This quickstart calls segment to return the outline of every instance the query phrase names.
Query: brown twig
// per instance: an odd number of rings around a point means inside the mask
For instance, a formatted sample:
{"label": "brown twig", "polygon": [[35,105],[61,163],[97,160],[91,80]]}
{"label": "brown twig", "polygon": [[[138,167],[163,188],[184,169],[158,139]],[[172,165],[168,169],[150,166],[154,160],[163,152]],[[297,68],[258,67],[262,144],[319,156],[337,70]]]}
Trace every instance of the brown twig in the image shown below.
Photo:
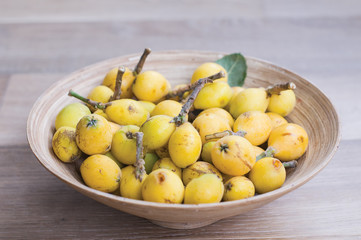
{"label": "brown twig", "polygon": [[205,140],[209,140],[213,139],[222,138],[226,136],[234,135],[243,137],[245,136],[247,132],[242,130],[235,132],[234,132],[230,130],[225,130],[225,131],[213,133],[214,134],[209,134],[205,136]]}
{"label": "brown twig", "polygon": [[151,52],[151,49],[149,48],[145,48],[145,49],[142,55],[133,72],[134,75],[136,76],[141,72],[144,65],[145,61],[147,57]]}
{"label": "brown twig", "polygon": [[278,94],[278,95],[283,91],[288,90],[292,90],[296,89],[296,85],[292,82],[287,82],[289,83],[274,84],[276,85],[268,86],[270,87],[266,88],[266,91],[269,97],[270,96],[273,94]]}
{"label": "brown twig", "polygon": [[217,79],[225,77],[225,72],[221,71],[216,74],[212,75],[208,77],[199,79],[194,85],[194,89],[190,95],[188,97],[187,102],[183,105],[181,110],[178,116],[174,117],[171,122],[173,122],[178,126],[179,126],[185,122],[185,118],[192,106],[198,94],[205,84],[209,82],[212,82]]}
{"label": "brown twig", "polygon": [[125,70],[124,66],[122,66],[118,68],[117,76],[116,79],[116,83],[114,93],[112,97],[111,97],[109,101],[111,101],[120,99],[121,94],[121,90],[122,78],[125,72]]}
{"label": "brown twig", "polygon": [[146,173],[144,165],[145,163],[143,153],[143,138],[144,134],[141,132],[131,133],[133,132],[128,132],[127,131],[126,136],[128,139],[136,139],[136,144],[137,148],[136,153],[136,161],[134,164],[135,169],[134,171],[136,179],[137,179],[140,181],[142,181],[145,174]]}
{"label": "brown twig", "polygon": [[103,110],[105,109],[112,104],[111,102],[105,103],[97,102],[90,99],[84,97],[80,95],[72,90],[69,90],[69,91],[68,95],[76,98],[92,106],[96,109],[100,109]]}
{"label": "brown twig", "polygon": [[298,163],[296,160],[291,160],[293,161],[285,162],[282,163],[285,168],[293,168],[297,167]]}

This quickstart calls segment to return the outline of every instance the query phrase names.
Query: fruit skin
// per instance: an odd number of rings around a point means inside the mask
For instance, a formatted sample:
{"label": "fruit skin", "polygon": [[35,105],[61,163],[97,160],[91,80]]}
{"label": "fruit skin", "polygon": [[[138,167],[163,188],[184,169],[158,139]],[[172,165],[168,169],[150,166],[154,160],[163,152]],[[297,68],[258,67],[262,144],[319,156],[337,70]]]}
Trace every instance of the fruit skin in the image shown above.
{"label": "fruit skin", "polygon": [[247,198],[252,197],[255,195],[255,188],[252,182],[247,178],[243,176],[238,176],[232,178],[226,182],[224,186],[225,190],[223,197],[224,202],[225,201],[231,201],[243,199]]}
{"label": "fruit skin", "polygon": [[138,103],[139,103],[150,113],[153,111],[156,105],[154,103],[147,101],[138,101]]}
{"label": "fruit skin", "polygon": [[208,142],[203,145],[201,155],[201,159],[206,162],[211,163],[212,163],[211,152],[213,147],[216,142],[214,141],[210,142]]}
{"label": "fruit skin", "polygon": [[173,172],[180,178],[182,178],[182,169],[176,166],[173,161],[169,158],[162,158],[155,162],[155,164],[153,166],[152,171],[154,171],[158,169],[167,169]]}
{"label": "fruit skin", "polygon": [[69,127],[60,127],[56,132],[53,137],[52,142],[52,147],[54,152],[58,158],[62,161],[67,163],[72,162],[76,160],[81,156],[81,152],[76,143],[75,135],[75,128]]}
{"label": "fruit skin", "polygon": [[266,142],[272,130],[272,122],[270,118],[263,112],[257,111],[250,111],[242,114],[237,118],[234,124],[233,129],[234,133],[238,131],[243,130],[247,132],[245,137],[251,144],[256,145],[260,145]]}
{"label": "fruit skin", "polygon": [[230,113],[225,110],[221,108],[210,108],[201,112],[198,116],[213,114],[218,116],[219,117],[223,118],[227,120],[231,128],[234,124],[234,120]]}
{"label": "fruit skin", "polygon": [[267,110],[271,112],[277,113],[284,117],[290,114],[294,108],[296,104],[296,97],[293,90],[284,90],[286,91],[282,91],[279,95],[277,94],[272,94]]}
{"label": "fruit skin", "polygon": [[256,157],[253,148],[252,144],[246,139],[239,136],[233,135],[231,136],[227,136],[219,139],[213,147],[211,154],[213,163],[215,167],[223,173],[233,176],[238,176],[243,175],[249,172],[252,168],[256,161]]}
{"label": "fruit skin", "polygon": [[155,103],[160,101],[169,91],[171,87],[170,88],[170,84],[163,75],[157,72],[153,71],[145,71],[147,72],[140,73],[137,77],[136,81],[134,83],[132,88],[135,95],[139,100],[148,101]]}
{"label": "fruit skin", "polygon": [[[122,126],[113,122],[109,121],[108,122],[111,128],[111,130],[113,134],[113,135],[119,130],[123,127]],[[139,130],[139,127],[138,128]]]}
{"label": "fruit skin", "polygon": [[[125,67],[125,71],[122,77],[121,92],[120,98],[131,98],[133,95],[132,89],[132,85],[135,79],[135,77],[133,73],[130,69],[126,68]],[[111,69],[106,75],[102,83],[102,85],[104,85],[111,89],[113,91],[115,90],[116,80],[117,75],[118,71],[118,67]]]}
{"label": "fruit skin", "polygon": [[149,174],[145,180],[142,186],[142,196],[145,201],[157,202],[162,203],[182,203],[184,196],[184,187],[182,182],[180,178],[176,174],[169,170],[165,169],[157,169]]}
{"label": "fruit skin", "polygon": [[103,103],[107,103],[114,94],[113,90],[112,90],[108,87],[101,85],[102,86],[97,86],[91,90],[92,91],[88,94],[87,98],[91,100]]}
{"label": "fruit skin", "polygon": [[136,101],[131,99],[122,99],[113,101],[111,105],[105,109],[105,112],[111,120],[112,121],[118,124],[123,125],[133,125],[140,126],[147,120],[149,116],[149,112],[140,104]]}
{"label": "fruit skin", "polygon": [[144,159],[145,163],[144,166],[147,174],[149,174],[152,170],[154,165],[159,159],[159,158],[156,154],[152,153],[146,153]]}
{"label": "fruit skin", "polygon": [[191,204],[212,203],[217,203],[221,201],[223,196],[224,191],[224,187],[222,181],[214,174],[206,174],[201,176],[190,181],[186,187],[185,191],[184,202],[186,204]]}
{"label": "fruit skin", "polygon": [[307,133],[304,128],[297,124],[291,123],[287,123],[273,129],[268,140],[268,145],[273,147],[276,151],[274,157],[282,161],[289,161],[297,159],[302,156],[305,152],[307,148],[308,144],[308,137]]}
{"label": "fruit skin", "polygon": [[265,150],[260,147],[256,146],[253,146],[253,147],[256,157],[265,151]]}
{"label": "fruit skin", "polygon": [[159,158],[170,158],[169,152],[168,149],[168,145],[166,145],[162,147],[155,150],[155,152]]}
{"label": "fruit skin", "polygon": [[162,115],[158,115],[150,118],[141,126],[140,131],[144,133],[143,142],[144,147],[150,150],[154,150],[160,148],[164,146],[168,143],[169,139],[176,128],[174,123],[170,123],[171,119],[173,118],[168,116]]}
{"label": "fruit skin", "polygon": [[[195,128],[199,133],[201,137],[202,143],[203,144],[204,144],[208,141],[205,140],[205,136],[211,134],[224,131],[227,130],[231,130],[231,128],[229,125],[227,120],[219,117],[216,115],[212,114],[206,115],[205,113],[205,115],[197,117],[192,123]],[[213,139],[211,140],[207,140],[210,141],[214,141],[217,139]]]}
{"label": "fruit skin", "polygon": [[237,86],[233,86],[235,87],[231,87],[232,91],[232,96],[229,102],[225,108],[228,112],[230,108],[230,106],[232,102],[235,98],[238,93],[244,90],[245,90],[245,88]]}
{"label": "fruit skin", "polygon": [[201,89],[199,93],[194,102],[194,108],[199,109],[218,108],[222,108],[226,106],[230,100],[232,96],[232,90],[228,83],[221,81],[218,80],[210,84],[208,84]]}
{"label": "fruit skin", "polygon": [[180,126],[176,128],[176,129],[171,136],[169,140],[168,147],[170,156],[173,162],[177,167],[184,168],[196,162],[199,158],[201,153],[202,147],[202,141],[200,136],[197,130],[193,127],[191,123],[187,122]]}
{"label": "fruit skin", "polygon": [[141,180],[135,178],[135,167],[133,166],[128,166],[121,169],[122,175],[122,177],[120,183],[120,195],[123,197],[140,200],[142,200],[142,185],[144,182],[147,176],[147,174],[144,175],[142,181],[139,181]]}
{"label": "fruit skin", "polygon": [[86,185],[94,189],[104,192],[109,192],[107,193],[113,192],[119,187],[122,174],[120,169],[114,161],[108,157],[104,155],[97,154],[89,157],[82,163],[80,169],[81,175]]}
{"label": "fruit skin", "polygon": [[227,71],[220,65],[216,63],[212,62],[206,62],[208,63],[204,63],[197,68],[194,72],[191,79],[191,83],[193,83],[197,81],[202,78],[203,78],[216,74],[221,71],[223,71],[224,72],[226,76],[223,78],[218,79],[218,81],[222,81],[227,82]]}
{"label": "fruit skin", "polygon": [[125,166],[117,160],[111,153],[109,150],[108,153],[107,151],[104,155],[108,157],[114,161],[119,167],[120,169],[121,167],[121,169]]}
{"label": "fruit skin", "polygon": [[172,117],[176,117],[180,112],[182,108],[182,104],[173,100],[166,100],[159,102],[155,107],[153,111],[151,112],[150,116],[161,115],[166,115]]}
{"label": "fruit skin", "polygon": [[276,113],[270,112],[265,113],[268,115],[272,122],[272,123],[273,128],[275,128],[283,124],[289,123],[288,122],[288,121],[280,115]]}
{"label": "fruit skin", "polygon": [[284,167],[282,163],[276,158],[267,157],[258,160],[252,169],[249,174],[249,178],[254,185],[257,193],[264,193],[280,188],[283,184],[286,178],[286,172]]}
{"label": "fruit skin", "polygon": [[88,107],[83,104],[79,103],[71,103],[64,107],[58,114],[55,121],[55,127],[57,131],[60,127],[66,126],[76,128],[76,126],[80,119],[86,115],[92,114],[91,113]]}
{"label": "fruit skin", "polygon": [[111,145],[111,152],[114,157],[120,162],[127,165],[136,163],[136,139],[130,139],[126,137],[127,132],[129,132],[134,133],[139,131],[139,127],[131,125],[127,125],[127,129],[121,129],[116,132],[113,137]]}
{"label": "fruit skin", "polygon": [[101,116],[96,114],[92,114],[82,117],[76,127],[76,142],[79,148],[85,153],[89,155],[100,154],[104,154],[110,149],[113,135],[111,128],[107,120]]}
{"label": "fruit skin", "polygon": [[183,168],[182,179],[185,186],[192,180],[201,176],[205,174],[215,174],[222,182],[222,176],[220,172],[211,164],[206,162],[200,161],[198,161],[184,169]]}
{"label": "fruit skin", "polygon": [[252,111],[258,111],[265,112],[267,108],[269,103],[269,99],[266,92],[264,88],[247,88],[236,95],[234,99],[230,105],[229,111],[235,120],[236,119],[237,119],[239,115],[240,115],[245,112]]}
{"label": "fruit skin", "polygon": [[99,109],[98,109],[94,111],[93,114],[97,114],[103,117],[107,120],[110,121],[109,117],[107,115],[103,110]]}

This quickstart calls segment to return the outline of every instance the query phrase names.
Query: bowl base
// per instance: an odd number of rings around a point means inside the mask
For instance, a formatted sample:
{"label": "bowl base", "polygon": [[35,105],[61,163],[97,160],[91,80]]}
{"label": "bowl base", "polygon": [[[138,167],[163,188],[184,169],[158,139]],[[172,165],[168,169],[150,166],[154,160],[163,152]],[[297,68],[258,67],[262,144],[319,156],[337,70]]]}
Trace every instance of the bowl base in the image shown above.
{"label": "bowl base", "polygon": [[186,222],[188,223],[182,222],[173,222],[159,221],[148,219],[148,221],[152,222],[152,223],[162,227],[174,229],[193,229],[198,228],[212,224],[218,221],[219,220],[211,220],[199,222]]}

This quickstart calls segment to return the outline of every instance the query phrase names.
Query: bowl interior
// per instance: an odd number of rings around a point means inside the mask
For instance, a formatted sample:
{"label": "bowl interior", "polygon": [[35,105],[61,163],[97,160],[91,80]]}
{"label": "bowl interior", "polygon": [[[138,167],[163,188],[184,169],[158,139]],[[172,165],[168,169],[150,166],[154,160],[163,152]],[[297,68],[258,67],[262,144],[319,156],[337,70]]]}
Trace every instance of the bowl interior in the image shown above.
{"label": "bowl interior", "polygon": [[[29,115],[27,132],[30,146],[42,165],[55,175],[81,192],[102,202],[117,208],[140,216],[147,217],[146,213],[138,214],[129,209],[124,205],[141,206],[148,206],[177,209],[200,208],[204,207],[209,210],[216,206],[239,206],[239,211],[229,212],[228,216],[240,214],[242,204],[255,207],[274,199],[305,183],[328,163],[335,151],[340,138],[338,118],[334,108],[326,96],[312,84],[294,73],[266,62],[252,58],[247,58],[248,69],[245,87],[266,87],[272,84],[292,81],[298,86],[295,91],[297,98],[297,104],[295,110],[289,115],[288,120],[304,127],[309,135],[309,147],[305,154],[300,158],[298,167],[293,170],[288,170],[287,178],[283,187],[275,191],[248,199],[229,203],[210,204],[190,206],[184,205],[160,204],[128,199],[100,192],[86,187],[72,164],[63,163],[57,159],[52,150],[51,141],[54,131],[54,123],[57,113],[67,104],[78,100],[67,96],[68,90],[72,89],[86,96],[93,87],[101,83],[106,73],[112,68],[121,65],[133,68],[141,55],[137,54],[111,59],[86,67],[65,77],[56,83],[40,96]],[[143,71],[150,70],[159,71],[169,80],[172,86],[183,83],[188,83],[195,68],[205,62],[214,61],[225,55],[220,53],[189,51],[168,51],[153,53],[149,56]],[[163,217],[156,217],[153,219],[161,221]],[[219,215],[217,220],[225,216]]]}

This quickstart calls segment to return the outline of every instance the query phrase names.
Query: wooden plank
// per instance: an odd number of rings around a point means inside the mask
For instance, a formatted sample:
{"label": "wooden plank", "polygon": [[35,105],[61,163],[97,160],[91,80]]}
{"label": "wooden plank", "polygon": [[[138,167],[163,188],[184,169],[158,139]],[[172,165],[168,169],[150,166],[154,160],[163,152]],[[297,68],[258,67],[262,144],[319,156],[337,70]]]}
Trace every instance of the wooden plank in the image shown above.
{"label": "wooden plank", "polygon": [[0,108],[2,104],[3,95],[4,96],[7,89],[7,87],[9,76],[5,75],[0,75]]}
{"label": "wooden plank", "polygon": [[47,172],[36,160],[28,147],[20,147],[0,148],[0,162],[2,166],[0,170],[0,239],[23,239],[29,236],[35,239],[102,239],[106,238],[135,239],[157,239],[162,238],[187,239],[191,238],[204,239],[246,239],[255,238],[266,239],[275,238],[279,239],[302,238],[343,239],[361,237],[361,215],[361,189],[359,188],[361,181],[359,174],[361,170],[361,162],[353,160],[358,158],[358,150],[361,140],[357,141],[343,141],[335,157],[323,171],[308,183],[291,193],[263,207],[242,215],[222,220],[209,226],[192,230],[174,230],[162,228],[152,224],[146,220],[120,212],[96,202],[78,193]]}
{"label": "wooden plank", "polygon": [[226,18],[233,16],[242,16],[242,18],[254,18],[259,17],[262,11],[260,0],[249,2],[245,0],[235,1],[224,1],[224,2],[201,0],[196,2],[188,0],[178,1],[167,1],[161,2],[157,0],[139,1],[126,1],[108,0],[102,1],[86,0],[81,2],[66,0],[60,2],[56,1],[32,0],[32,1],[10,0],[5,0],[0,2],[0,23],[8,23],[51,22],[83,22],[106,21],[121,21],[158,20],[195,19]]}
{"label": "wooden plank", "polygon": [[154,50],[179,49],[211,50],[215,51],[232,52],[240,51],[249,56],[253,56],[270,61],[294,70],[302,75],[308,73],[325,73],[334,74],[343,72],[359,73],[359,63],[361,59],[361,35],[359,31],[361,27],[361,19],[310,19],[296,20],[272,19],[266,21],[262,19],[248,20],[226,18],[221,20],[213,19],[191,20],[148,21],[100,22],[91,23],[23,24],[0,24],[0,74],[42,72],[67,73],[98,61],[130,53],[141,52],[144,47],[150,47]]}
{"label": "wooden plank", "polygon": [[19,145],[23,145],[27,143],[26,134],[26,123],[28,115],[34,102],[51,84],[60,79],[62,75],[52,74],[43,74],[23,75],[18,75],[10,76],[7,89],[2,100],[2,105],[0,105],[0,146]]}

